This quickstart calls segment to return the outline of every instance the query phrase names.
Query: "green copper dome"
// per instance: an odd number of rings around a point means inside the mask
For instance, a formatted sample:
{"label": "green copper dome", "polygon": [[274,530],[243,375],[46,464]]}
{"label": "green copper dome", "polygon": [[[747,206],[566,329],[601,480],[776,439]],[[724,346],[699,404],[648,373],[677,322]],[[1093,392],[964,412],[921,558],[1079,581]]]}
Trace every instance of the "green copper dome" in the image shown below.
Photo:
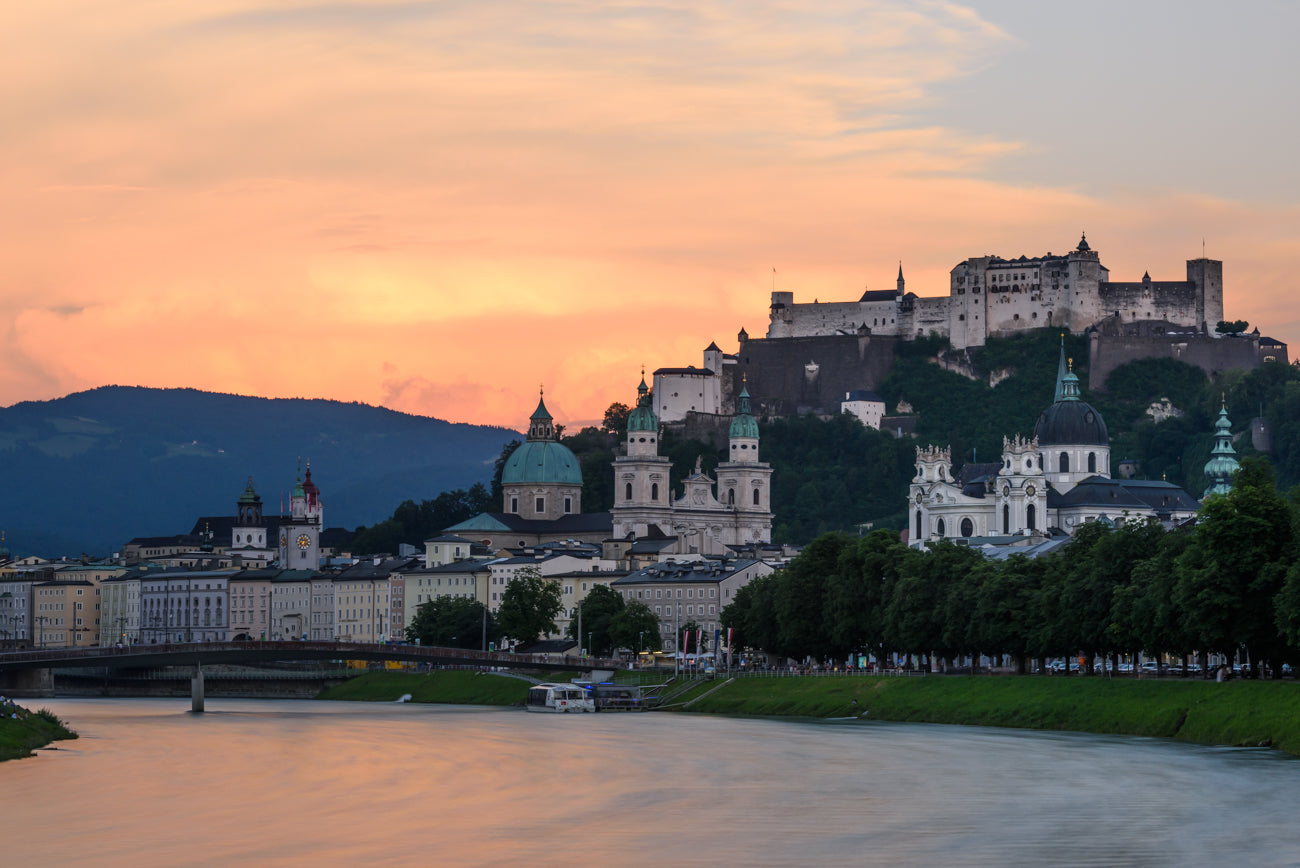
{"label": "green copper dome", "polygon": [[558,441],[529,440],[518,447],[511,455],[503,469],[502,485],[544,483],[581,485],[583,481],[579,462],[571,450]]}
{"label": "green copper dome", "polygon": [[1203,468],[1209,485],[1203,495],[1207,497],[1212,494],[1227,494],[1232,489],[1232,476],[1240,467],[1232,441],[1231,424],[1226,411],[1226,405],[1221,405],[1221,410],[1215,425],[1215,442],[1210,459]]}
{"label": "green copper dome", "polygon": [[759,439],[759,431],[757,423],[750,413],[750,397],[746,387],[742,387],[742,391],[738,398],[738,413],[731,423],[729,434],[731,438],[746,438]]}
{"label": "green copper dome", "polygon": [[650,405],[650,397],[643,375],[638,390],[637,406],[629,413],[627,425],[628,431],[657,431],[658,425],[657,420]]}
{"label": "green copper dome", "polygon": [[246,488],[238,500],[238,504],[260,504],[261,500],[254,490],[251,476],[250,475]]}

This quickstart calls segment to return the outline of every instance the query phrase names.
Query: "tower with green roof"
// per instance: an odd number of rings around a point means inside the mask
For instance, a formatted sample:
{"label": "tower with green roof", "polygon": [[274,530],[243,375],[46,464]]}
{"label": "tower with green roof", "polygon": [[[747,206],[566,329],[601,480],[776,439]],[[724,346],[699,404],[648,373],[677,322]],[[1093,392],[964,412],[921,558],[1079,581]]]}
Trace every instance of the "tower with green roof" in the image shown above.
{"label": "tower with green roof", "polygon": [[1204,467],[1204,472],[1209,484],[1204,493],[1204,498],[1214,494],[1226,494],[1231,491],[1233,474],[1240,468],[1232,442],[1231,422],[1227,416],[1226,403],[1221,403],[1221,409],[1215,424],[1215,444],[1212,450],[1211,457]]}
{"label": "tower with green roof", "polygon": [[613,537],[620,539],[629,536],[642,537],[652,534],[652,527],[667,536],[672,533],[672,518],[670,478],[671,460],[658,454],[659,426],[643,371],[639,386],[637,402],[628,417],[624,454],[614,460],[615,500],[612,510]]}
{"label": "tower with green roof", "polygon": [[320,564],[320,537],[323,524],[323,506],[319,489],[313,481],[310,462],[307,463],[304,477],[301,467],[290,500],[290,515],[280,521],[279,557],[280,566],[285,569],[317,569]]}
{"label": "tower with green roof", "polygon": [[772,468],[759,460],[759,431],[757,422],[751,412],[751,400],[746,383],[737,399],[737,414],[732,420],[729,431],[729,460],[717,466],[718,500],[734,513],[734,544],[770,542],[773,516],[770,505]]}
{"label": "tower with green roof", "polygon": [[544,394],[540,394],[538,405],[531,417],[526,441],[511,454],[502,471],[503,512],[519,515],[527,519],[552,520],[564,515],[581,513],[582,474],[580,464],[573,452],[561,443],[552,417],[544,404]]}

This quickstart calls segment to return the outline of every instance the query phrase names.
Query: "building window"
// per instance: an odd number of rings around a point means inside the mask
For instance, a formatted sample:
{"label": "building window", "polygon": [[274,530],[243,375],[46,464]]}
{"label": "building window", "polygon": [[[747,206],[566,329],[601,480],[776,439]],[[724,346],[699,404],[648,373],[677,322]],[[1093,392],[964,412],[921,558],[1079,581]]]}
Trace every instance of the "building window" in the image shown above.
{"label": "building window", "polygon": [[1097,463],[1095,453],[1089,453],[1088,460],[1088,473],[1096,473]]}
{"label": "building window", "polygon": [[1030,503],[1027,507],[1027,527],[1030,531],[1035,530],[1035,505]]}
{"label": "building window", "polygon": [[519,510],[517,497],[512,497],[510,501],[510,512],[516,514],[517,514]]}
{"label": "building window", "polygon": [[943,537],[945,536],[945,524],[944,519],[940,518],[937,523],[937,532],[938,536]]}
{"label": "building window", "polygon": [[1062,473],[1069,473],[1069,458],[1067,453],[1062,452],[1059,457],[1059,471]]}
{"label": "building window", "polygon": [[564,497],[564,512],[567,514],[572,512],[572,501],[571,497]]}
{"label": "building window", "polygon": [[545,511],[545,497],[536,497],[535,500],[535,512],[540,514]]}
{"label": "building window", "polygon": [[760,491],[757,487],[753,491],[753,506],[760,506]]}
{"label": "building window", "polygon": [[1002,529],[1003,534],[1010,534],[1009,505],[1005,504],[1003,506]]}
{"label": "building window", "polygon": [[967,538],[973,536],[973,524],[970,518],[963,518],[960,527],[962,537]]}
{"label": "building window", "polygon": [[632,483],[628,482],[625,487],[625,500],[631,501],[632,497]]}
{"label": "building window", "polygon": [[659,487],[657,483],[652,483],[651,490],[651,497],[652,501],[657,501],[659,497]]}
{"label": "building window", "polygon": [[916,537],[919,541],[923,536],[922,531],[922,514],[920,510],[917,510],[915,515],[916,527]]}

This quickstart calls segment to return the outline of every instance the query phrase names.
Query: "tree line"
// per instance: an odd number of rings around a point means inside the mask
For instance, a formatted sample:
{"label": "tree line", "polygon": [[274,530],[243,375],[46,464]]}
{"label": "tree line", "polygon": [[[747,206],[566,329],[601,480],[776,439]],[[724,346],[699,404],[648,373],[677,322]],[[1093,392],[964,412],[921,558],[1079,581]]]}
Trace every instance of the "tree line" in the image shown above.
{"label": "tree line", "polygon": [[1266,460],[1247,458],[1229,494],[1209,497],[1193,524],[1167,531],[1153,518],[1086,523],[1059,552],[1033,559],[1015,554],[1004,560],[987,560],[979,551],[944,540],[922,551],[905,546],[894,531],[876,531],[860,538],[837,532],[820,536],[782,570],[750,582],[721,613],[722,624],[735,629],[737,645],[797,660],[840,661],[857,654],[917,656],[922,667],[982,656],[1011,660],[1019,673],[1028,672],[1030,661],[1082,655],[1090,672],[1094,657],[1109,657],[1117,664],[1121,655],[1170,655],[1182,659],[1214,653],[1248,662],[1254,675],[1263,667],[1279,675],[1283,663],[1300,663],[1300,494],[1280,495]]}

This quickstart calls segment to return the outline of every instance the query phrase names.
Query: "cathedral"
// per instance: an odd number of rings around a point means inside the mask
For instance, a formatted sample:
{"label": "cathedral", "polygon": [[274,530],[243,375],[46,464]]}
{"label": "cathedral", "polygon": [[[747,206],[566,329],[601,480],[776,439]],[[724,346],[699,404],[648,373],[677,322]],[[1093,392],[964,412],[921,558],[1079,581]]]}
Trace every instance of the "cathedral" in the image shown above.
{"label": "cathedral", "polygon": [[699,464],[684,481],[681,496],[673,496],[670,459],[659,454],[659,425],[643,375],[635,408],[629,412],[624,453],[613,462],[615,500],[611,512],[583,513],[581,507],[583,479],[579,460],[561,441],[550,414],[541,398],[530,420],[527,438],[511,455],[502,470],[502,512],[481,514],[443,531],[497,549],[530,547],[553,541],[590,542],[650,540],[661,555],[706,555],[726,553],[729,549],[771,542],[772,513],[770,507],[772,468],[759,460],[759,431],[744,390],[738,398],[738,412],[730,424],[728,458],[716,467],[716,480],[703,472]]}
{"label": "cathedral", "polygon": [[1062,346],[1054,401],[1038,417],[1032,438],[1004,437],[1001,461],[987,464],[968,463],[954,476],[949,448],[921,447],[917,449],[916,474],[910,486],[911,517],[908,543],[915,547],[943,539],[1011,542],[1013,537],[1044,537],[1062,533],[1070,535],[1087,521],[1153,516],[1170,526],[1194,516],[1200,504],[1183,489],[1165,481],[1111,479],[1108,429],[1102,416],[1080,397],[1079,380],[1068,363]]}

